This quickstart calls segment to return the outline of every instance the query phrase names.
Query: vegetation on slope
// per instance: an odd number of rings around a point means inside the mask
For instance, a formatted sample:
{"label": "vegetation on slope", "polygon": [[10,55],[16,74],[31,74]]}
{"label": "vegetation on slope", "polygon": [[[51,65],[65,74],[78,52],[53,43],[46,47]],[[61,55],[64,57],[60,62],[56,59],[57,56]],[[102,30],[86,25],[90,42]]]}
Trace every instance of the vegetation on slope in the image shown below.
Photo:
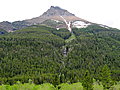
{"label": "vegetation on slope", "polygon": [[0,35],[6,34],[8,32],[2,29],[0,29]]}
{"label": "vegetation on slope", "polygon": [[[120,81],[120,73],[119,69],[120,63],[120,31],[118,30],[111,29],[105,28],[95,25],[91,25],[86,28],[83,28],[79,29],[75,28],[74,27],[72,37],[71,34],[68,30],[63,29],[58,31],[55,29],[49,27],[43,26],[33,26],[7,34],[8,35],[0,35],[0,84],[13,84],[18,80],[22,82],[23,83],[27,83],[28,79],[32,79],[35,84],[50,83],[54,84],[52,85],[57,85],[61,83],[65,83],[67,82],[74,83],[79,81],[82,82],[84,87],[87,88],[93,88],[92,85],[93,81],[92,80],[93,78],[100,81],[104,87],[105,88],[110,88],[116,81]],[[66,56],[64,56],[64,48],[62,47],[66,47]]]}
{"label": "vegetation on slope", "polygon": [[[53,85],[49,83],[45,83],[43,84],[37,85],[32,82],[33,81],[29,79],[29,83],[25,83],[23,84],[19,81],[15,82],[17,83],[13,85],[2,85],[0,86],[0,90],[91,90],[89,89],[84,89],[82,85],[83,84],[79,82],[70,84],[68,83],[63,83],[56,86]],[[104,90],[103,86],[100,82],[99,84],[96,80],[96,82],[94,82],[92,86],[93,86],[93,90]],[[109,90],[119,90],[120,89],[120,85],[118,81],[118,84],[111,86],[110,89],[106,89]]]}

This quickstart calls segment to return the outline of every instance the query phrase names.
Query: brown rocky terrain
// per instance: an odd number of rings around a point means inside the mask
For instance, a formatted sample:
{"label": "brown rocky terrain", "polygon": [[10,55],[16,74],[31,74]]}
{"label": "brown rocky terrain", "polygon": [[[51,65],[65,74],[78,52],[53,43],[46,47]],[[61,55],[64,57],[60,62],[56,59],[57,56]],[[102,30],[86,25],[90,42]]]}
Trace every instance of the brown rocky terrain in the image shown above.
{"label": "brown rocky terrain", "polygon": [[34,24],[38,24],[42,23],[42,22],[47,20],[50,19],[61,21],[63,21],[64,23],[64,20],[59,16],[63,16],[68,22],[71,21],[69,22],[73,21],[80,20],[80,21],[89,22],[85,20],[75,16],[75,15],[71,13],[66,10],[62,9],[59,7],[57,7],[51,6],[50,9],[49,8],[46,12],[42,13],[44,14],[38,17],[26,20],[24,21]]}
{"label": "brown rocky terrain", "polygon": [[[25,20],[21,21],[16,21],[11,23],[6,21],[7,22],[1,22],[0,24],[0,28],[5,30],[8,31],[18,30],[32,25],[42,25],[40,24],[50,26],[54,28],[67,28],[67,24],[70,23],[71,23],[72,26],[76,27],[74,26],[78,25],[76,26],[82,27],[87,26],[88,23],[91,23],[85,20],[75,16],[75,15],[71,13],[66,10],[56,6],[57,7],[51,6],[50,9],[49,9],[40,16],[35,18]],[[72,24],[72,23],[76,22],[77,21],[77,23],[75,23],[73,26]],[[79,24],[78,22],[79,20],[80,22]],[[81,22],[82,22],[82,26],[81,26]]]}

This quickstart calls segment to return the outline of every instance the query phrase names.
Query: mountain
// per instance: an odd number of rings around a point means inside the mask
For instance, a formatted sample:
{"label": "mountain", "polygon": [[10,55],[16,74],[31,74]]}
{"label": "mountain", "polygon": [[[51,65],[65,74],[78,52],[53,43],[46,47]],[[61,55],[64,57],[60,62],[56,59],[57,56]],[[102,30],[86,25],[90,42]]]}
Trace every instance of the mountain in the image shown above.
{"label": "mountain", "polygon": [[[1,27],[0,32],[0,84],[13,84],[17,82],[15,81],[20,81],[25,84],[28,80],[32,79],[35,84],[50,83],[54,84],[55,86],[61,83],[73,83],[78,81],[82,82],[85,87],[85,83],[89,84],[93,85],[92,80],[97,81],[97,83],[101,83],[104,87],[108,89],[112,85],[118,81],[120,81],[120,30],[111,28],[105,25],[95,24],[77,17],[74,14],[70,13],[66,10],[59,8],[61,7],[56,7],[50,6],[52,7],[40,16],[35,18],[26,20],[13,22],[9,22],[5,21],[0,23]],[[4,30],[10,31],[15,31],[11,33],[8,33]],[[76,26],[78,28],[72,28]],[[85,89],[88,90],[93,90],[91,89]],[[89,83],[88,82],[89,79]]]}
{"label": "mountain", "polygon": [[10,22],[6,21],[0,23],[0,28],[8,31],[8,32],[10,31],[17,30],[33,25],[45,25],[55,28],[59,29],[60,28],[67,28],[68,30],[68,26],[67,24],[71,25],[69,26],[71,27],[75,27],[80,28],[87,27],[87,26],[92,24],[92,23],[78,17],[77,17],[73,14],[64,9],[61,8],[57,6],[53,7],[55,6],[51,6],[50,9],[49,9],[40,16],[35,18],[25,20],[21,21]]}
{"label": "mountain", "polygon": [[69,12],[68,11],[56,6],[57,7],[51,6],[50,9],[49,9],[40,16],[32,19],[26,20],[24,21],[29,22],[35,24],[39,24],[45,21],[45,20],[49,20],[49,19],[53,20],[62,21],[64,22],[63,18],[60,17],[62,16],[66,19],[67,23],[69,21],[73,21],[80,20],[86,22],[88,22],[84,20],[75,16],[75,15]]}
{"label": "mountain", "polygon": [[86,25],[86,26],[91,23],[85,20],[75,16],[75,15],[71,13],[66,10],[56,6],[57,7],[51,6],[50,9],[49,9],[40,16],[32,19],[25,20],[25,22],[29,22],[29,23],[37,25],[35,24],[43,24],[56,28],[67,28],[66,24],[71,23],[72,27],[80,26],[83,27]]}

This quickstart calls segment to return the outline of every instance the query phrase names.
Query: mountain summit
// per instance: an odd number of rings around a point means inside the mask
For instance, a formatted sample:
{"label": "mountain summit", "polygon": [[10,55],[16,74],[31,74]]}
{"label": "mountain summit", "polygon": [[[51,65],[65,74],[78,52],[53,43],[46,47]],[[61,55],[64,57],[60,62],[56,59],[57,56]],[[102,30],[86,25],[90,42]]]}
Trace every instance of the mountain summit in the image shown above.
{"label": "mountain summit", "polygon": [[57,6],[56,7],[52,6],[51,5],[50,9],[49,9],[40,16],[32,19],[24,20],[27,22],[36,24],[40,23],[39,24],[46,20],[51,19],[56,20],[65,21],[59,16],[63,16],[69,21],[73,20],[72,19],[76,20],[81,19],[77,17],[73,14],[69,12],[68,11],[61,8]]}
{"label": "mountain summit", "polygon": [[87,21],[78,17],[77,17],[73,14],[64,9],[61,8],[57,6],[53,7],[55,6],[51,6],[50,9],[49,9],[40,16],[38,17],[26,20],[24,21],[35,25],[39,24],[43,24],[56,28],[68,28],[67,24],[71,24],[71,27],[85,27],[89,24],[91,23]]}
{"label": "mountain summit", "polygon": [[75,16],[75,15],[69,12],[68,11],[61,8],[57,6],[56,7],[52,6],[51,5],[50,9],[48,9],[44,14],[43,12],[43,17],[44,15],[47,16]]}
{"label": "mountain summit", "polygon": [[10,23],[9,24],[9,25],[5,23],[5,24],[1,22],[0,24],[0,28],[3,29],[7,30],[8,31],[16,30],[20,29],[33,25],[46,25],[57,29],[62,28],[67,28],[68,30],[73,27],[82,28],[86,27],[91,24],[93,24],[85,20],[75,16],[75,15],[66,10],[61,8],[57,6],[52,6],[45,12],[41,15],[41,16],[30,19],[25,20],[21,21],[17,21]]}

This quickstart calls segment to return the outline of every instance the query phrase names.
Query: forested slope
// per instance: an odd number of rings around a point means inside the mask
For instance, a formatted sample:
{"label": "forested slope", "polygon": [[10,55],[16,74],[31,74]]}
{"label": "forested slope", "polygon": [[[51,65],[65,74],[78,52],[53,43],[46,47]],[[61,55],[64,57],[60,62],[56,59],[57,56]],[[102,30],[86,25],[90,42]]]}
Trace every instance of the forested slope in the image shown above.
{"label": "forested slope", "polygon": [[[87,28],[80,28],[82,29],[73,28],[73,33],[71,34],[68,30],[64,29],[56,30],[56,29],[44,26],[37,26],[33,25],[35,26],[28,27],[24,29],[13,32],[8,34],[0,35],[0,83],[6,83],[13,84],[17,81],[19,80],[22,82],[26,82],[29,80],[27,79],[32,79],[36,84],[40,84],[46,82],[48,82],[54,84],[54,85],[66,82],[71,82],[71,83],[75,82],[82,81],[84,87],[85,75],[87,75],[91,78],[90,80],[93,78],[102,82],[103,82],[104,87],[109,87],[109,85],[105,86],[104,83],[108,82],[109,83],[113,82],[118,81],[120,80],[120,31],[116,29],[110,28],[106,28],[95,25],[88,26]],[[70,39],[72,34],[74,37],[74,39]],[[108,75],[106,79],[104,79],[105,75]],[[91,81],[89,82],[92,83]]]}

